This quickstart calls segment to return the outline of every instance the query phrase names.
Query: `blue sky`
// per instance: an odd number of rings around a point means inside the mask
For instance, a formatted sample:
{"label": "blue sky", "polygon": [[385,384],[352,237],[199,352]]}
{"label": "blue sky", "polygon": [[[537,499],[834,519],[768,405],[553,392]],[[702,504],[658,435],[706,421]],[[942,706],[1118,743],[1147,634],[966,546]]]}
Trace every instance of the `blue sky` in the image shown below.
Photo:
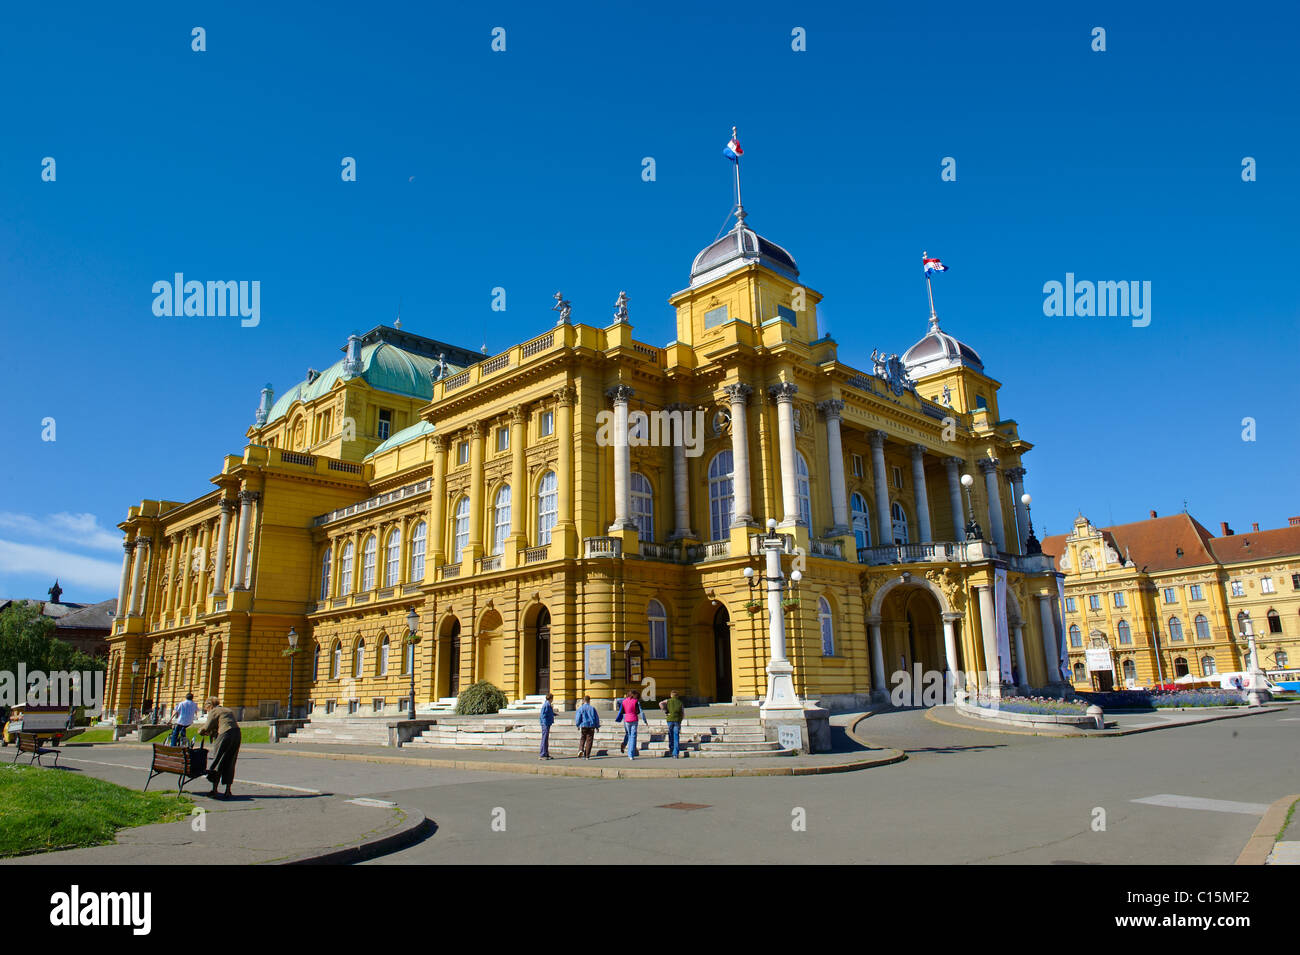
{"label": "blue sky", "polygon": [[[70,601],[114,597],[121,553],[113,527],[140,498],[188,499],[204,493],[224,454],[239,452],[264,382],[280,391],[336,359],[348,333],[402,316],[406,329],[494,352],[549,328],[556,288],[573,302],[575,321],[605,324],[618,290],[627,289],[637,336],[660,345],[675,337],[667,296],[685,285],[692,256],[717,235],[731,205],[731,169],[719,153],[734,123],[745,149],[744,188],[750,224],[794,253],[806,283],[825,295],[821,316],[845,360],[864,366],[873,347],[901,352],[924,333],[928,311],[917,256],[925,248],[951,267],[935,284],[943,327],[975,346],[1002,387],[1001,406],[1036,447],[1025,459],[1038,533],[1064,532],[1078,509],[1103,525],[1187,508],[1209,527],[1279,526],[1300,510],[1294,392],[1298,183],[1294,5],[1262,3],[1222,13],[1209,5],[1039,4],[972,10],[968,4],[878,5],[598,5],[432,5],[316,3],[288,13],[251,3],[17,5],[0,8],[0,87],[6,91],[0,152],[0,301],[6,413],[0,417],[0,596],[41,596],[57,574]],[[261,324],[243,329],[236,318],[156,318],[151,285],[179,271],[192,278],[260,280]],[[1152,282],[1152,322],[1043,316],[1043,284],[1076,278]],[[340,181],[341,157],[357,158],[357,182]],[[957,181],[940,181],[942,157],[957,159]],[[206,28],[207,52],[191,51],[192,27]],[[507,311],[489,309],[495,286],[507,289]],[[506,28],[506,52],[491,51],[491,30]],[[1245,156],[1257,160],[1257,182],[1241,181]],[[56,182],[40,180],[45,156],[56,159]],[[806,29],[807,51],[791,50],[793,28]],[[56,419],[56,441],[41,441],[43,418]],[[641,181],[645,156],[656,159],[656,181]],[[1090,49],[1096,26],[1106,29],[1106,52]],[[1242,441],[1244,417],[1255,419],[1256,441]]]}

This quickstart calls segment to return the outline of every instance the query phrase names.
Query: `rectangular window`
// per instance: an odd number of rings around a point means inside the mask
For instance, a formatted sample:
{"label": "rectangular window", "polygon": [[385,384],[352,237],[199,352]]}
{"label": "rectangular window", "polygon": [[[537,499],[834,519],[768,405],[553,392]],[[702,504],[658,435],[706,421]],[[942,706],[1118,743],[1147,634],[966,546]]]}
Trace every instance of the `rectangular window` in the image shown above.
{"label": "rectangular window", "polygon": [[334,713],[336,706],[336,700],[327,700],[326,703],[326,713],[330,714]]}
{"label": "rectangular window", "polygon": [[353,715],[359,712],[359,700],[348,700],[348,714]]}
{"label": "rectangular window", "polygon": [[381,698],[372,698],[372,710],[377,713],[383,712],[384,704],[384,700]]}
{"label": "rectangular window", "polygon": [[1164,588],[1163,592],[1165,604],[1174,604],[1176,601],[1176,594],[1174,588]]}
{"label": "rectangular window", "polygon": [[540,436],[544,437],[552,435],[554,431],[554,413],[551,411],[545,411],[540,414],[539,428]]}
{"label": "rectangular window", "polygon": [[711,328],[726,322],[728,318],[728,310],[726,304],[706,311],[704,315],[704,326],[706,329]]}
{"label": "rectangular window", "polygon": [[1115,592],[1113,595],[1113,600],[1115,608],[1121,608],[1125,607],[1125,598],[1123,592]]}
{"label": "rectangular window", "polygon": [[1203,599],[1203,593],[1201,585],[1198,584],[1188,585],[1189,597],[1190,600],[1199,600]]}
{"label": "rectangular window", "polygon": [[797,324],[797,317],[794,310],[784,305],[777,304],[777,312],[778,318],[791,324]]}
{"label": "rectangular window", "polygon": [[1267,577],[1262,577],[1260,581],[1261,589],[1262,593],[1270,594],[1275,592],[1275,588],[1271,576]]}
{"label": "rectangular window", "polygon": [[463,441],[457,445],[457,461],[458,465],[466,465],[469,461],[469,442]]}
{"label": "rectangular window", "polygon": [[377,433],[380,440],[385,440],[391,435],[392,415],[392,411],[388,409],[379,409],[378,429]]}
{"label": "rectangular window", "polygon": [[1065,602],[1067,612],[1076,612],[1076,599],[1073,597],[1067,597]]}
{"label": "rectangular window", "polygon": [[896,466],[892,468],[893,482],[895,488],[899,489],[903,489],[903,481],[901,469]]}
{"label": "rectangular window", "polygon": [[1239,580],[1231,580],[1230,585],[1231,595],[1238,597],[1244,596],[1244,588],[1243,583]]}
{"label": "rectangular window", "polygon": [[1291,577],[1293,589],[1300,590],[1300,574],[1295,574]]}
{"label": "rectangular window", "polygon": [[[853,475],[860,478],[864,476],[863,467],[863,460],[860,454],[852,454],[851,459],[852,471]],[[1299,574],[1296,579],[1300,579]]]}
{"label": "rectangular window", "polygon": [[1101,600],[1100,595],[1093,594],[1095,595],[1089,595],[1089,606],[1091,610],[1097,611],[1101,609]]}
{"label": "rectangular window", "polygon": [[504,452],[509,450],[509,429],[505,427],[497,429],[496,442],[496,448],[497,452]]}

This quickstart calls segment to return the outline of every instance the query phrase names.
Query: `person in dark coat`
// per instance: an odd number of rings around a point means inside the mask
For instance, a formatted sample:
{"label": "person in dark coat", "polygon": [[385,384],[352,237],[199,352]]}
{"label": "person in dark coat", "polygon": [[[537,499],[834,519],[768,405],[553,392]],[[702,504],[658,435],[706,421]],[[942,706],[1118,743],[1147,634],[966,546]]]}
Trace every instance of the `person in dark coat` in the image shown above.
{"label": "person in dark coat", "polygon": [[225,785],[225,798],[230,798],[236,763],[241,741],[241,732],[232,710],[219,705],[217,697],[211,697],[206,701],[207,721],[197,733],[215,740],[212,758],[206,777],[212,784],[212,789],[208,795],[214,797],[218,796],[218,782]]}

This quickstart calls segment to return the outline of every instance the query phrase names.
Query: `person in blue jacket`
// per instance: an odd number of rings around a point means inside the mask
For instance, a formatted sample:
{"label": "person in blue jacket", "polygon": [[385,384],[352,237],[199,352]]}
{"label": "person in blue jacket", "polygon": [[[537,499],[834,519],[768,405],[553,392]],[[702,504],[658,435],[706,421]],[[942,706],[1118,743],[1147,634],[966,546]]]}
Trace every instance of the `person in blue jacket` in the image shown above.
{"label": "person in blue jacket", "polygon": [[539,715],[541,730],[541,739],[539,759],[551,759],[549,752],[549,735],[551,727],[555,721],[555,717],[553,705],[553,694],[547,693]]}
{"label": "person in blue jacket", "polygon": [[600,720],[597,711],[591,704],[589,696],[584,696],[582,704],[578,707],[575,717],[575,724],[580,730],[580,742],[578,758],[590,758],[591,750],[595,732],[600,727]]}

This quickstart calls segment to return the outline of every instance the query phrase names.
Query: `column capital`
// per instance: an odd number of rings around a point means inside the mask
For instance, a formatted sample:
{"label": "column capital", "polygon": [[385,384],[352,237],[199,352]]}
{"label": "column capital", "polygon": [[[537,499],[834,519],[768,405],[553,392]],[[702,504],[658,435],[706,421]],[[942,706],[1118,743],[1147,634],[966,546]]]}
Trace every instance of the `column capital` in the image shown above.
{"label": "column capital", "polygon": [[1007,469],[1003,472],[1014,481],[1022,480],[1026,472],[1025,468],[1019,466]]}
{"label": "column capital", "polygon": [[575,390],[572,386],[566,385],[554,391],[552,396],[557,403],[562,406],[572,406],[576,399],[576,394]]}
{"label": "column capital", "polygon": [[981,458],[978,462],[979,469],[986,474],[997,470],[999,462],[997,458]]}
{"label": "column capital", "polygon": [[125,539],[122,544],[124,550],[128,553],[130,553],[134,551],[136,544],[135,539]]}
{"label": "column capital", "polygon": [[627,385],[620,384],[606,390],[606,394],[615,404],[626,403],[632,398],[635,393],[633,388]]}
{"label": "column capital", "polygon": [[964,614],[955,612],[945,612],[941,614],[943,621],[949,623],[958,623],[964,619]]}
{"label": "column capital", "polygon": [[956,456],[952,456],[945,458],[945,465],[950,469],[959,469],[966,463],[963,458]]}
{"label": "column capital", "polygon": [[829,399],[818,403],[816,407],[824,416],[828,420],[834,419],[837,420],[841,418],[843,409],[845,404],[843,400],[835,399]]}
{"label": "column capital", "polygon": [[152,537],[145,535],[138,535],[135,539],[135,544],[143,546],[147,548],[152,544]]}
{"label": "column capital", "polygon": [[477,439],[482,437],[484,432],[484,427],[481,421],[474,421],[465,427],[472,439]]}
{"label": "column capital", "polygon": [[522,405],[514,405],[509,410],[509,414],[512,424],[521,425],[525,424],[527,420],[527,409]]}
{"label": "column capital", "polygon": [[241,490],[238,495],[239,499],[242,503],[250,504],[259,501],[262,492],[250,490]]}
{"label": "column capital", "polygon": [[744,383],[734,383],[729,385],[724,386],[722,390],[727,395],[728,399],[731,404],[747,404],[749,398],[753,391],[752,387]]}
{"label": "column capital", "polygon": [[436,453],[442,453],[446,451],[447,445],[447,439],[445,435],[437,435],[432,438],[433,447]]}
{"label": "column capital", "polygon": [[788,403],[792,401],[794,396],[799,390],[797,385],[792,382],[781,382],[768,388],[768,394],[779,403]]}
{"label": "column capital", "polygon": [[913,460],[918,460],[929,450],[925,445],[919,444],[914,444],[910,446],[910,452]]}
{"label": "column capital", "polygon": [[884,443],[887,437],[886,431],[881,430],[874,430],[868,433],[870,444],[873,449],[883,449]]}
{"label": "column capital", "polygon": [[219,507],[222,512],[228,514],[234,511],[238,507],[236,499],[222,497],[219,502]]}

